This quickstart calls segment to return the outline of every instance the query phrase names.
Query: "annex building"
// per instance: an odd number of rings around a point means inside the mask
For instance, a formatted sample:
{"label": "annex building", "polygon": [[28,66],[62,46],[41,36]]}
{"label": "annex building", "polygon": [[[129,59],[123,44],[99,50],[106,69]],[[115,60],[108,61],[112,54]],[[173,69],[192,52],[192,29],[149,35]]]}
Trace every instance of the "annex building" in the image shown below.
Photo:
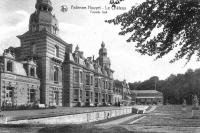
{"label": "annex building", "polygon": [[136,104],[163,104],[163,94],[161,92],[154,90],[131,90],[132,96],[132,100],[135,101]]}
{"label": "annex building", "polygon": [[[113,90],[113,74],[114,72],[111,68],[111,63],[109,58],[107,55],[107,50],[103,41],[100,47],[98,58],[91,57],[85,58],[82,52],[77,45],[74,52],[72,49],[72,44],[69,44],[62,40],[58,35],[59,31],[58,22],[56,18],[52,13],[53,8],[50,0],[37,0],[35,7],[36,9],[34,13],[30,16],[29,25],[29,30],[22,35],[17,36],[19,37],[21,46],[16,48],[11,47],[5,50],[3,54],[0,58],[0,66],[1,70],[0,79],[1,82],[0,99],[1,106],[6,105],[13,105],[17,106],[20,105],[40,103],[49,106],[84,106],[113,105],[121,100],[116,98],[120,94],[119,91]],[[126,97],[123,94],[122,97]]]}

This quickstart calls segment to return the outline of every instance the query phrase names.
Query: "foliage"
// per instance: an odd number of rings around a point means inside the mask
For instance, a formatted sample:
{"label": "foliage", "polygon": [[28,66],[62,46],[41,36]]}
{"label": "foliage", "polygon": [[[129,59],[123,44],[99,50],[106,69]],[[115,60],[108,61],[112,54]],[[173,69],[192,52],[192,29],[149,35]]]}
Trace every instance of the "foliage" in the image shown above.
{"label": "foliage", "polygon": [[[187,104],[192,104],[193,96],[196,95],[198,96],[196,97],[200,97],[200,69],[197,69],[194,71],[190,69],[184,74],[170,75],[167,79],[163,80],[158,80],[156,83],[156,90],[160,91],[163,93],[164,97],[164,101],[165,103],[167,102],[171,104],[182,104],[185,98]],[[150,90],[155,89],[155,81],[151,78],[143,82],[141,82],[129,83],[130,89],[133,90]],[[132,86],[136,84],[138,85],[136,86]]]}
{"label": "foliage", "polygon": [[[189,61],[193,55],[196,55],[199,62],[200,58],[200,14],[200,1],[196,0],[147,0],[141,4],[132,7],[130,11],[117,16],[116,18],[110,20],[106,20],[106,22],[121,26],[121,31],[118,33],[121,35],[131,34],[127,40],[127,42],[136,42],[135,46],[137,51],[143,55],[148,55],[150,56],[155,55],[156,59],[161,58],[173,50],[177,47],[179,49],[176,53],[175,57],[170,61],[171,63],[177,60],[184,58]],[[155,34],[154,31],[157,28],[161,30],[158,34]]]}

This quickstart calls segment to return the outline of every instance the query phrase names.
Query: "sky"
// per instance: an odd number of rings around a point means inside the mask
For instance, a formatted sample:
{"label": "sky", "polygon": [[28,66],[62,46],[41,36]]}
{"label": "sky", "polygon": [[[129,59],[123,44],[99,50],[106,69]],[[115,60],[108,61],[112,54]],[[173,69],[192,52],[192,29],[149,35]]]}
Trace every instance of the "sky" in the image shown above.
{"label": "sky", "polygon": [[[78,45],[83,52],[85,57],[93,56],[93,55],[97,58],[99,49],[100,49],[102,41],[104,41],[111,61],[111,67],[114,71],[114,78],[117,79],[122,80],[126,79],[128,82],[143,81],[148,79],[153,76],[157,76],[161,79],[165,79],[172,74],[185,73],[189,68],[196,69],[200,67],[200,62],[196,62],[195,57],[185,66],[186,60],[180,60],[172,64],[168,62],[172,59],[174,55],[173,50],[170,54],[163,58],[155,61],[155,57],[143,55],[141,55],[135,51],[134,46],[134,42],[128,43],[126,42],[127,36],[122,36],[118,35],[120,28],[119,26],[115,26],[112,24],[105,23],[105,20],[114,18],[118,15],[123,13],[129,11],[133,5],[137,4],[138,0],[125,0],[118,5],[125,10],[105,10],[110,7],[109,0],[51,0],[54,8],[53,11],[59,23],[59,37],[68,43],[73,44],[73,49]],[[35,11],[35,6],[36,0],[0,0],[0,54],[2,54],[3,50],[11,46],[20,46],[19,39],[15,36],[25,33],[28,29],[29,18],[31,14]],[[75,9],[71,7],[82,7],[101,7],[101,9],[96,11],[100,11],[100,13],[94,13],[95,9]],[[62,5],[66,5],[68,8],[67,12],[63,12],[60,10]],[[107,11],[107,13],[102,13],[103,11]]]}

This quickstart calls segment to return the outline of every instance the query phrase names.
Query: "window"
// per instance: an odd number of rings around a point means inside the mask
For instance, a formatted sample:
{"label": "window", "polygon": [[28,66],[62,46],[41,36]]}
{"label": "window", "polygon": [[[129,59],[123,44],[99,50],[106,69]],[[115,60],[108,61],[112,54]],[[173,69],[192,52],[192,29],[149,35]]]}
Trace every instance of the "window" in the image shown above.
{"label": "window", "polygon": [[13,94],[14,96],[13,91],[13,87],[8,87],[10,86],[6,87],[6,100],[8,103],[12,103],[13,101]]}
{"label": "window", "polygon": [[74,82],[79,83],[79,71],[78,70],[74,70]]}
{"label": "window", "polygon": [[53,91],[53,104],[55,105],[59,105],[59,91],[55,91],[57,90]]}
{"label": "window", "polygon": [[7,64],[7,71],[8,71],[12,72],[13,70],[13,63],[10,61],[8,61]]}
{"label": "window", "polygon": [[89,97],[89,92],[87,90],[86,95],[86,97]]}
{"label": "window", "polygon": [[83,73],[84,72],[80,71],[80,83],[83,83]]}
{"label": "window", "polygon": [[80,90],[76,89],[72,92],[74,93],[73,98],[74,96],[74,101],[78,101],[78,97],[79,93],[78,95],[79,91]]}
{"label": "window", "polygon": [[47,11],[47,7],[45,5],[43,9],[45,10],[43,11]]}
{"label": "window", "polygon": [[112,99],[111,95],[108,95],[108,102],[111,103],[111,97]]}
{"label": "window", "polygon": [[100,88],[102,87],[102,83],[100,78],[99,80],[99,84]]}
{"label": "window", "polygon": [[75,62],[78,63],[79,63],[79,58],[76,54],[75,56]]}
{"label": "window", "polygon": [[35,74],[35,68],[31,68],[30,71],[30,76],[33,76],[34,78]]}
{"label": "window", "polygon": [[82,99],[82,96],[83,92],[84,91],[80,90],[80,99]]}
{"label": "window", "polygon": [[112,83],[109,83],[109,89],[110,91],[112,87]]}
{"label": "window", "polygon": [[98,102],[98,93],[95,93],[95,102]]}
{"label": "window", "polygon": [[98,87],[98,78],[95,78],[95,87]]}
{"label": "window", "polygon": [[102,97],[102,102],[105,103],[106,101],[105,102],[106,96],[105,94],[102,94],[103,98]]}
{"label": "window", "polygon": [[91,92],[90,100],[93,101],[93,92]]}
{"label": "window", "polygon": [[89,84],[93,85],[93,76],[91,76],[91,83]]}
{"label": "window", "polygon": [[57,46],[55,46],[55,56],[58,57],[59,57],[59,47]]}
{"label": "window", "polygon": [[90,75],[88,74],[86,74],[86,85],[90,85]]}
{"label": "window", "polygon": [[36,30],[36,26],[32,26],[32,31],[35,32]]}
{"label": "window", "polygon": [[90,97],[89,99],[89,93],[91,92],[87,91],[86,92],[86,102],[89,102]]}
{"label": "window", "polygon": [[36,46],[37,45],[33,44],[32,44],[31,48],[32,46],[32,52],[31,50],[32,54],[36,54]]}
{"label": "window", "polygon": [[105,89],[108,89],[108,83],[109,82],[105,81]]}
{"label": "window", "polygon": [[58,74],[59,72],[58,67],[55,66],[54,69],[54,81],[57,82],[58,82]]}
{"label": "window", "polygon": [[13,87],[7,87],[6,90],[6,97],[8,98],[12,98],[13,96]]}
{"label": "window", "polygon": [[106,81],[103,81],[103,89],[106,89]]}
{"label": "window", "polygon": [[35,100],[35,90],[34,89],[30,89],[30,102],[34,102]]}

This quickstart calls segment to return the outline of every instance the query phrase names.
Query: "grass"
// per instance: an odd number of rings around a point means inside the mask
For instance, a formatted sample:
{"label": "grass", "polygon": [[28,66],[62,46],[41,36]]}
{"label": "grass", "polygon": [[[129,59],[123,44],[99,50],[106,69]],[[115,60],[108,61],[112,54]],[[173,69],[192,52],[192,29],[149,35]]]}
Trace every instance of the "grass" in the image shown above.
{"label": "grass", "polygon": [[193,119],[192,116],[192,106],[187,106],[185,111],[181,105],[167,105],[165,106],[159,106],[156,110],[151,113],[147,114],[145,118],[139,121],[138,121],[132,125],[127,125],[123,126],[125,127],[129,130],[134,131],[139,131],[153,132],[175,133],[199,133],[200,131],[200,119]]}
{"label": "grass", "polygon": [[148,114],[142,114],[146,116],[145,118],[140,120],[133,124],[125,124],[116,125],[112,127],[105,129],[98,127],[95,126],[96,123],[85,124],[75,125],[63,125],[57,126],[59,125],[54,125],[44,126],[44,128],[38,129],[38,133],[200,133],[200,119],[195,119],[191,118],[192,106],[187,106],[185,111],[183,109],[181,105],[167,105],[165,106],[160,106],[154,111]]}
{"label": "grass", "polygon": [[199,127],[200,125],[200,119],[193,119],[191,115],[192,109],[191,111],[191,106],[187,106],[187,110],[186,111],[182,111],[182,106],[178,105],[173,105],[175,106],[169,105],[171,106],[162,106],[158,107],[158,109],[152,113],[148,114],[146,118],[134,124],[141,124],[149,126],[173,126],[190,127]]}
{"label": "grass", "polygon": [[[106,129],[99,128],[94,126],[95,125],[87,124],[83,125],[83,124],[81,125],[69,125],[62,127],[47,127],[39,130],[38,133],[146,133],[148,132],[140,131],[142,132],[133,131],[129,131],[125,128],[118,126],[120,127],[113,127]],[[153,133],[152,131],[151,133]]]}

